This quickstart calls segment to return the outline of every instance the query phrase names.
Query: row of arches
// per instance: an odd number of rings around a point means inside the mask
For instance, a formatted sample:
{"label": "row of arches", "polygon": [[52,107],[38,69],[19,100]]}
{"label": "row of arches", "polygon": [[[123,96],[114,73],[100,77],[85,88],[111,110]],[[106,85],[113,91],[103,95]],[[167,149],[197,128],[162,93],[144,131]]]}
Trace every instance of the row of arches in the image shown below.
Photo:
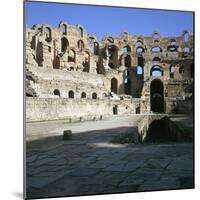
{"label": "row of arches", "polygon": [[[62,21],[62,23],[61,21],[58,27],[60,30],[61,28],[61,30],[63,34],[63,35],[67,35],[68,33],[68,24]],[[79,33],[80,37],[83,37],[84,33],[84,31],[83,27],[79,25],[77,28],[77,32]]]}
{"label": "row of arches", "polygon": [[[151,111],[159,113],[163,113],[165,111],[164,104],[164,89],[163,82],[159,79],[155,79],[151,81],[150,88],[150,107]],[[71,89],[71,91],[69,91],[69,98],[74,98],[74,93]],[[54,89],[54,95],[56,95],[60,96],[60,92],[57,88],[55,91]],[[86,98],[87,96],[85,92],[82,92],[81,94],[81,98]],[[97,94],[95,93],[92,94],[92,99],[97,99]],[[117,114],[116,109],[117,108],[113,109],[113,113],[116,114]],[[114,77],[111,81],[115,82],[116,80]]]}
{"label": "row of arches", "polygon": [[[51,26],[45,25],[40,27],[38,26],[34,26],[33,29],[37,32],[42,31],[42,34],[45,35],[45,39],[47,42],[51,42],[52,41],[52,37],[53,31]],[[67,35],[68,29],[67,31],[68,27],[67,24],[63,22],[62,21],[59,25],[59,27],[62,31],[63,35]],[[81,37],[82,38],[84,33],[83,28],[84,27],[79,26],[77,29],[77,30]]]}
{"label": "row of arches", "polygon": [[[81,63],[83,67],[83,72],[89,72],[90,70],[90,53],[88,51],[84,51],[82,54],[83,58],[82,56],[82,63]],[[72,63],[75,63],[76,62],[77,54],[75,50],[73,49],[68,49],[67,52],[67,57],[65,54],[65,60],[70,63],[73,65]],[[53,63],[53,67],[54,69],[58,69],[60,68],[59,59],[62,58],[62,54],[61,57],[57,56],[54,57]]]}
{"label": "row of arches", "polygon": [[[70,90],[68,93],[68,98],[74,99],[75,98],[75,94],[73,90]],[[60,91],[61,90],[55,89],[53,92],[54,95],[60,97],[61,96]],[[82,92],[81,94],[81,98],[84,98],[82,99],[87,98],[87,96],[86,92]],[[92,99],[97,99],[97,93],[93,92],[95,93],[92,93]]]}
{"label": "row of arches", "polygon": [[[155,112],[159,112],[160,113],[164,112],[164,89],[162,81],[158,79],[154,79],[151,83],[150,88],[150,95],[151,107],[151,111]],[[69,98],[75,99],[74,98],[74,93],[71,89],[68,94],[69,94]],[[54,90],[54,95],[56,95],[60,97],[60,91],[57,89]],[[85,92],[82,92],[81,94],[81,98],[86,98],[87,96]],[[92,99],[97,99],[97,95],[96,93],[92,93]],[[114,81],[115,83],[113,84],[116,84],[116,79],[114,78],[110,81]]]}
{"label": "row of arches", "polygon": [[[167,47],[167,52],[178,52],[178,46],[174,45],[171,45]],[[158,53],[163,52],[162,48],[158,46],[155,46],[151,48],[151,52],[154,53]],[[141,54],[142,53],[147,51],[143,48],[145,47],[140,46],[136,48],[136,52],[137,54]],[[185,53],[189,53],[191,51],[189,47],[188,48],[187,46],[183,48],[183,52]]]}
{"label": "row of arches", "polygon": [[[167,51],[172,52],[176,52],[178,51],[178,47],[176,43],[176,40],[174,39],[170,39],[170,41],[167,48]],[[135,51],[137,53],[141,53],[146,52],[146,48],[144,48],[143,42],[140,40],[138,40],[135,45],[136,46]],[[161,47],[158,44],[158,42],[160,41],[156,40],[154,42],[155,45],[152,47],[151,48],[151,52],[155,53],[160,52],[162,52],[163,51]],[[124,53],[128,53],[132,51],[130,45],[126,45],[122,48],[122,52]],[[185,52],[189,52],[190,50],[191,49],[187,46],[185,46],[183,50]],[[111,45],[115,46],[116,45],[112,44],[111,40],[109,39],[106,40],[109,41],[109,45]],[[185,41],[187,41],[186,44],[188,41],[188,37],[186,33],[186,37]]]}
{"label": "row of arches", "polygon": [[[186,66],[182,65],[178,67],[179,78],[182,78],[180,79],[184,78],[185,74],[188,78],[189,77],[193,78],[194,74],[194,68],[193,64],[190,64],[189,67],[189,74],[186,75],[185,72],[185,67]],[[157,65],[156,65],[152,67],[150,73],[150,75],[154,77],[158,77],[163,76],[163,70],[161,66]],[[176,66],[172,65],[170,65],[169,68],[169,78],[174,79],[174,77]]]}
{"label": "row of arches", "polygon": [[[152,38],[154,43],[159,43],[159,41],[161,37],[161,35],[159,33],[155,32],[154,34],[153,32]],[[184,31],[183,35],[182,36],[183,41],[186,43],[189,41],[189,33],[188,31]],[[141,46],[145,43],[143,43],[143,39],[142,37],[138,37],[136,43],[135,41],[135,46]],[[106,38],[106,42],[112,44],[114,44],[114,38],[111,36],[110,36]],[[123,37],[125,43],[126,42],[127,42],[128,37],[128,33],[127,32],[123,32],[121,36]],[[175,38],[171,38],[167,40],[169,41],[168,42],[169,44],[174,43],[174,44],[176,43],[176,39]]]}
{"label": "row of arches", "polygon": [[[65,52],[68,47],[69,47],[69,43],[67,38],[66,37],[62,37],[61,40],[61,51],[64,52]],[[77,45],[79,50],[82,51],[84,48],[84,42],[82,40],[78,40]]]}
{"label": "row of arches", "polygon": [[[109,67],[113,69],[114,67],[115,69],[118,64],[118,49],[117,47],[112,45],[108,47],[109,59]],[[132,61],[131,55],[127,54],[122,54],[120,58],[120,63],[125,66],[127,67],[131,67],[132,63],[131,59]],[[151,49],[152,53],[157,53],[162,52],[162,49],[158,46],[156,46]],[[139,54],[140,54],[146,51],[145,50],[143,47],[137,47],[136,49],[136,53]],[[172,46],[167,50],[170,52],[177,52],[177,48]],[[162,60],[159,57],[155,56],[152,61],[156,61],[160,62]],[[187,47],[184,48],[184,53],[189,53],[190,51],[191,50]],[[126,45],[126,51],[128,47]]]}
{"label": "row of arches", "polygon": [[[150,70],[150,76],[157,77],[163,76],[163,70],[162,66],[158,65],[154,65]],[[170,65],[169,68],[169,76],[170,78],[174,78],[175,68],[175,66],[174,65]],[[143,75],[144,73],[144,67],[139,65],[137,67],[137,75]],[[180,71],[178,71],[182,78],[183,76],[184,78],[184,71],[185,73],[184,65],[182,65],[177,69]],[[194,71],[193,67],[194,68],[193,64],[190,64],[190,74],[189,76],[193,78]],[[128,74],[129,72],[128,68],[126,71],[125,69],[125,74]],[[128,75],[124,75],[127,77],[128,77]]]}
{"label": "row of arches", "polygon": [[[164,89],[162,81],[159,79],[154,79],[151,83],[150,87],[151,103],[151,111],[156,112],[164,112]],[[113,92],[117,94],[118,86],[118,82],[116,78],[112,78],[111,81],[111,92]],[[128,92],[128,88],[125,87],[125,91],[126,89]]]}
{"label": "row of arches", "polygon": [[[51,43],[53,31],[51,26],[45,25],[41,25],[43,26],[33,26],[33,29],[36,31],[42,31],[42,32],[46,37],[46,41]],[[67,35],[68,30],[68,26],[66,22],[61,21],[58,27],[62,30],[63,35]],[[183,35],[182,36],[185,43],[188,43],[189,41],[189,36],[190,36],[188,31],[184,31]],[[143,44],[143,39],[142,37],[138,37],[137,41],[135,42],[135,46],[138,47],[142,47],[144,43]],[[84,30],[82,26],[78,25],[77,30],[82,39],[84,35]],[[169,38],[169,43],[168,45],[170,50],[171,46],[177,46],[175,38],[171,38],[170,40]],[[109,36],[108,38],[107,36],[106,43],[109,45],[114,45],[114,38],[111,36]],[[154,43],[158,43],[159,42],[160,34],[155,32],[153,35]],[[131,49],[129,45],[125,45],[123,48],[123,52],[130,52],[131,50]],[[128,37],[128,33],[126,32],[123,33],[126,35],[126,38],[124,38],[124,42],[126,42]]]}
{"label": "row of arches", "polygon": [[[129,54],[126,53],[128,53],[132,52],[131,51],[131,50],[130,46],[124,46],[122,50],[123,54],[122,55],[126,54],[126,59],[125,63],[129,63],[130,58],[131,58]],[[143,46],[137,46],[135,50],[136,54],[141,54],[147,51],[146,50]],[[159,53],[163,52],[162,48],[158,46],[155,46],[151,48],[151,52],[154,53]],[[168,46],[167,51],[168,52],[178,52],[178,46],[170,45],[172,46]],[[114,56],[115,55],[117,55],[118,48],[116,46],[115,50],[113,46],[111,50],[111,47],[109,52],[111,52],[110,55],[111,60]],[[187,46],[183,48],[183,53],[190,53],[191,51],[191,49]]]}

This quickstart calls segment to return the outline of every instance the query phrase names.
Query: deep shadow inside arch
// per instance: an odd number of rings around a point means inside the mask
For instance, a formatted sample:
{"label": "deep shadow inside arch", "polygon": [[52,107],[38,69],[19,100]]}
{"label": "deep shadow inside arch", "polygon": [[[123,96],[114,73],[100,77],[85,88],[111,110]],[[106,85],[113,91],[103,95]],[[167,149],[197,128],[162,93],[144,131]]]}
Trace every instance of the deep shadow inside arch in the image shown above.
{"label": "deep shadow inside arch", "polygon": [[111,92],[114,92],[115,94],[119,93],[117,92],[118,90],[118,82],[116,78],[112,78],[111,81]]}
{"label": "deep shadow inside arch", "polygon": [[156,79],[152,81],[151,84],[150,92],[151,96],[151,111],[159,113],[164,113],[164,99],[163,84],[161,80],[157,79]]}

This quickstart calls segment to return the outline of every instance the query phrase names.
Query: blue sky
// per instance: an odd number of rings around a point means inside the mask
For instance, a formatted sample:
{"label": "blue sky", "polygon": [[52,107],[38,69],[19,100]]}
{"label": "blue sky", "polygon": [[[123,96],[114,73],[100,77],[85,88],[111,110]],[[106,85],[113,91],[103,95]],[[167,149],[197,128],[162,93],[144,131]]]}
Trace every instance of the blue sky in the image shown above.
{"label": "blue sky", "polygon": [[193,34],[193,13],[191,12],[172,11],[150,10],[143,9],[123,8],[109,7],[97,6],[88,6],[80,5],[51,3],[35,2],[26,2],[26,23],[30,28],[34,24],[49,24],[57,27],[60,21],[65,21],[70,24],[74,25],[79,24],[83,25],[88,33],[96,35],[99,40],[107,34],[118,36],[121,32],[125,30],[134,35],[140,35],[149,36],[155,31],[160,32],[162,36],[177,36],[181,35],[184,30],[188,30]]}

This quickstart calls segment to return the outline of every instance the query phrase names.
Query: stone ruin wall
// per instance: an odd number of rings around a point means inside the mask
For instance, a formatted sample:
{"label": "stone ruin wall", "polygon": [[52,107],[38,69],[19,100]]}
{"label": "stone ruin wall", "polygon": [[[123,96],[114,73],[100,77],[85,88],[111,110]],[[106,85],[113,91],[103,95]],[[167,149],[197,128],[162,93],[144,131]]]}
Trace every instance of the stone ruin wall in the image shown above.
{"label": "stone ruin wall", "polygon": [[[84,27],[80,25],[70,25],[62,21],[57,28],[47,25],[36,24],[31,28],[26,28],[26,115],[28,121],[34,121],[58,119],[80,120],[89,119],[101,119],[107,115],[120,114],[124,114],[147,113],[151,112],[151,83],[155,80],[159,80],[163,83],[164,107],[164,113],[183,112],[188,108],[192,109],[194,61],[193,60],[193,35],[190,35],[188,31],[184,31],[182,35],[178,37],[162,37],[157,31],[148,37],[138,36],[134,36],[125,31],[118,37],[107,35],[100,41],[93,35],[87,33]],[[160,77],[156,77],[152,74],[156,71],[161,74]]]}

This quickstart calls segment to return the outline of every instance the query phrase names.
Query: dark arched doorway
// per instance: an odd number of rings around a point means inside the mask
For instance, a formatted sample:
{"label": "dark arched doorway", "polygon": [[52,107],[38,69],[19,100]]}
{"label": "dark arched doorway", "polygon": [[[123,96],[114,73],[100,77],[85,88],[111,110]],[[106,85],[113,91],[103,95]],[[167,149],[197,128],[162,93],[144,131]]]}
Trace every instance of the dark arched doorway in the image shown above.
{"label": "dark arched doorway", "polygon": [[113,108],[113,114],[116,115],[118,114],[118,106],[116,104]]}
{"label": "dark arched doorway", "polygon": [[112,78],[111,81],[111,92],[115,92],[113,93],[117,94],[118,88],[118,82],[116,78]]}
{"label": "dark arched doorway", "polygon": [[62,39],[61,37],[61,51],[64,53],[69,45],[69,43],[67,39],[68,38],[63,37]]}
{"label": "dark arched doorway", "polygon": [[151,111],[161,113],[165,112],[164,111],[164,93],[163,84],[161,80],[157,79],[156,79],[152,81],[151,84],[150,92],[151,96]]}

